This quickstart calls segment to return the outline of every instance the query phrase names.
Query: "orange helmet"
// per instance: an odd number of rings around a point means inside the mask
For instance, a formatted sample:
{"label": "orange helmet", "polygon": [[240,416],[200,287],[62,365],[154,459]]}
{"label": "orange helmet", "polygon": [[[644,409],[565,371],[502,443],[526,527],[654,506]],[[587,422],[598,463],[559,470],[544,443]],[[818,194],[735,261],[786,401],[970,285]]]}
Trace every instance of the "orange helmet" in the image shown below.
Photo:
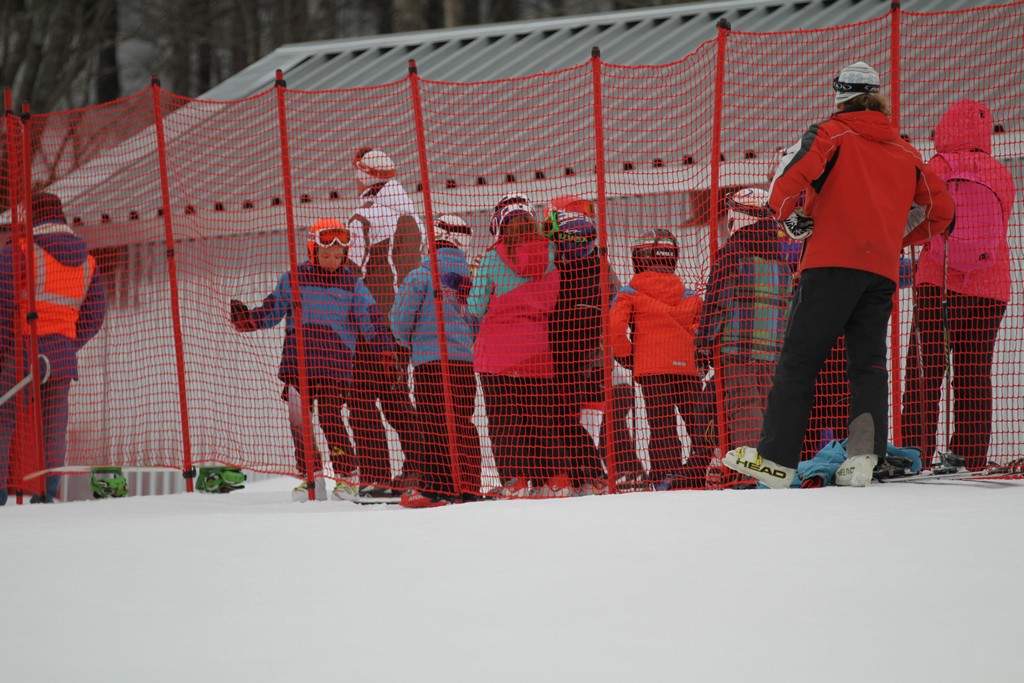
{"label": "orange helmet", "polygon": [[351,232],[347,226],[334,218],[324,218],[316,221],[310,228],[307,240],[307,244],[310,261],[315,264],[316,248],[337,245],[348,247],[351,242]]}

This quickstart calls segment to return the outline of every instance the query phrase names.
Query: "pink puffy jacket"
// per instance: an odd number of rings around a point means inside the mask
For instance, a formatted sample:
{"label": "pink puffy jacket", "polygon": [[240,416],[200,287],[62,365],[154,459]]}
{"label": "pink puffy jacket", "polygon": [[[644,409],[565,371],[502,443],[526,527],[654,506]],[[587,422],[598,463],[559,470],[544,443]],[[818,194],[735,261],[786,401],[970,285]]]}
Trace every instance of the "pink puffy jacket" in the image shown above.
{"label": "pink puffy jacket", "polygon": [[[959,168],[970,171],[985,179],[995,191],[1003,207],[1002,240],[992,265],[969,273],[962,273],[951,268],[947,270],[946,286],[949,291],[1006,302],[1010,299],[1011,288],[1009,248],[1006,239],[1006,231],[1013,207],[1015,190],[1011,174],[1003,165],[991,156],[991,135],[993,128],[991,112],[985,104],[969,100],[962,100],[953,104],[944,114],[935,129],[935,151],[943,156],[934,156],[927,165],[945,180],[952,170],[946,159],[954,159]],[[929,284],[939,287],[943,286],[943,237],[937,235],[926,246],[919,259],[915,284]]]}

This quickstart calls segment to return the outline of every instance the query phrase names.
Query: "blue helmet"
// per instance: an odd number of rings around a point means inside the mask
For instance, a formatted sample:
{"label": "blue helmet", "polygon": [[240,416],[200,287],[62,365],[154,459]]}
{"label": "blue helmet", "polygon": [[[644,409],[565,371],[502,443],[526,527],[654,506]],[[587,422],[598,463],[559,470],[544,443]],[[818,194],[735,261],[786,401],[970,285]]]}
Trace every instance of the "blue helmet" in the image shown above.
{"label": "blue helmet", "polygon": [[581,259],[591,255],[595,250],[597,235],[597,230],[592,220],[583,214],[562,212],[557,212],[550,216],[551,222],[551,230],[549,234],[556,242],[560,260],[565,261]]}

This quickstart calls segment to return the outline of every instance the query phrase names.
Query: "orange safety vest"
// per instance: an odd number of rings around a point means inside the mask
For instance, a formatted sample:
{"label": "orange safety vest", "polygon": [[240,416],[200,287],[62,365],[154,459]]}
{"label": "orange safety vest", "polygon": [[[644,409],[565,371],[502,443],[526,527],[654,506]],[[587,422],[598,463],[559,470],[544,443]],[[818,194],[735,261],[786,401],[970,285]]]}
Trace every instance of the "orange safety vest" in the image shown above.
{"label": "orange safety vest", "polygon": [[76,338],[76,326],[92,275],[95,269],[95,260],[91,255],[79,266],[68,266],[61,263],[41,247],[35,244],[35,288],[36,306],[38,315],[37,328],[37,336],[59,335],[72,339]]}

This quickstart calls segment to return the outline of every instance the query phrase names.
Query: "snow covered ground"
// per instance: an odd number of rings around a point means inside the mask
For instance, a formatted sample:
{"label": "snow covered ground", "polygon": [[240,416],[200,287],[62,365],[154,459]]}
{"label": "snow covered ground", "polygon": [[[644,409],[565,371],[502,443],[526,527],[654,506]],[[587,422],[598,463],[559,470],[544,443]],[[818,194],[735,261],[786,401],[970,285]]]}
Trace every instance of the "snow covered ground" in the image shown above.
{"label": "snow covered ground", "polygon": [[0,680],[9,681],[567,681],[715,681],[996,683],[1024,680],[1024,583],[1019,578],[1024,559],[1024,484],[877,485],[864,490],[669,492],[562,500],[489,502],[435,509],[365,508],[341,502],[291,503],[288,492],[295,480],[278,478],[252,483],[243,491],[223,496],[184,494],[0,509]]}

